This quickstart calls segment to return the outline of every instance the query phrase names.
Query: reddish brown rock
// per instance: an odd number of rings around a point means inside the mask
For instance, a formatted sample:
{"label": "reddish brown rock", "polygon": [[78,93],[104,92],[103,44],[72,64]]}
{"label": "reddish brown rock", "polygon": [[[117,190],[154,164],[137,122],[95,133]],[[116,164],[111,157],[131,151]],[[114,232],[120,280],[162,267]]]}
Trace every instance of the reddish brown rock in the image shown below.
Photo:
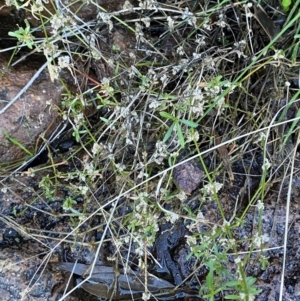
{"label": "reddish brown rock", "polygon": [[179,188],[185,192],[186,194],[190,194],[198,187],[204,176],[204,172],[198,167],[194,164],[190,162],[186,162],[175,167],[173,172],[173,176],[174,180]]}
{"label": "reddish brown rock", "polygon": [[[0,160],[2,164],[12,161],[24,158],[27,154],[20,147],[8,140],[5,136],[6,134],[16,140],[27,149],[34,153],[38,137],[43,134],[45,138],[49,137],[57,124],[58,120],[58,116],[57,107],[60,103],[61,94],[63,90],[63,86],[56,82],[51,82],[46,69],[25,93],[7,109],[4,113],[0,114]],[[29,64],[22,63],[21,67],[11,68],[5,72],[7,64],[7,59],[1,55],[0,58],[0,70],[2,75],[0,79],[0,110],[2,110],[19,92],[28,82],[36,72],[41,65],[32,63]]]}

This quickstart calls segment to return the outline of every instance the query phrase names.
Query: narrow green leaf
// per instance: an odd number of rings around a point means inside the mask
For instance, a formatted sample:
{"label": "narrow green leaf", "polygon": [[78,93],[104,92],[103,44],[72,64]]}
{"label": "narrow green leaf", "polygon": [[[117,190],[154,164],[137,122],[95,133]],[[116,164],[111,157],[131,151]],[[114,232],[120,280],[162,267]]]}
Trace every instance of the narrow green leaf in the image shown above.
{"label": "narrow green leaf", "polygon": [[163,111],[164,112],[160,112],[160,115],[165,118],[173,120],[175,119],[175,117],[168,113]]}
{"label": "narrow green leaf", "polygon": [[176,123],[177,133],[180,144],[183,149],[185,145],[184,137],[179,123]]}
{"label": "narrow green leaf", "polygon": [[172,133],[173,129],[175,125],[175,123],[173,123],[169,128],[163,139],[163,142],[166,142],[170,137]]}
{"label": "narrow green leaf", "polygon": [[198,126],[198,123],[193,122],[188,120],[182,119],[180,119],[180,123],[181,122],[190,127],[195,128]]}
{"label": "narrow green leaf", "polygon": [[112,121],[106,118],[102,117],[100,117],[100,121],[101,119],[104,123],[109,124],[113,123],[112,122]]}
{"label": "narrow green leaf", "polygon": [[209,272],[206,277],[206,284],[210,291],[212,291],[214,286],[213,285],[213,281],[214,269],[215,271],[214,266],[214,264],[212,260],[210,260],[207,265],[208,265],[209,271]]}
{"label": "narrow green leaf", "polygon": [[224,299],[231,300],[240,300],[241,296],[235,295],[228,295],[224,297],[226,298]]}
{"label": "narrow green leaf", "polygon": [[8,133],[4,132],[5,137],[12,143],[16,145],[29,155],[31,156],[35,155],[31,152],[26,148],[18,141],[14,138],[10,136],[9,135]]}
{"label": "narrow green leaf", "polygon": [[248,277],[247,276],[246,281],[248,285],[248,286],[252,286],[256,281],[256,278],[254,277]]}
{"label": "narrow green leaf", "polygon": [[241,281],[239,281],[233,280],[235,281],[230,281],[226,282],[226,286],[229,287],[235,287],[239,285],[240,285]]}

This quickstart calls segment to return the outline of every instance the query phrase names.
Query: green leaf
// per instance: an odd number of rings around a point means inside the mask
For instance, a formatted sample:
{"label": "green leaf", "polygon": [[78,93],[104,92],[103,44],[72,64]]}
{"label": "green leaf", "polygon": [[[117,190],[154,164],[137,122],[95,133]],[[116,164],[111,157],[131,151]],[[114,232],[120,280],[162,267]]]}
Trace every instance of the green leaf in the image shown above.
{"label": "green leaf", "polygon": [[229,287],[236,287],[240,285],[241,283],[241,281],[240,281],[232,280],[234,281],[230,281],[226,282],[226,286]]}
{"label": "green leaf", "polygon": [[254,277],[248,277],[247,276],[246,281],[248,285],[248,286],[252,286],[256,281],[256,278]]}
{"label": "green leaf", "polygon": [[207,265],[209,269],[209,272],[206,277],[206,284],[210,291],[212,291],[214,287],[213,284],[214,280],[213,282],[214,269],[215,270],[214,266],[214,262],[211,260],[210,260]]}
{"label": "green leaf", "polygon": [[224,299],[231,300],[240,300],[241,296],[237,295],[228,295],[224,297],[226,298]]}
{"label": "green leaf", "polygon": [[163,137],[163,142],[166,142],[170,137],[172,133],[173,129],[175,125],[175,123],[173,123],[169,128],[166,134],[165,135],[164,139]]}
{"label": "green leaf", "polygon": [[32,156],[34,156],[32,152],[31,152],[26,148],[18,141],[14,138],[10,136],[9,135],[8,133],[4,132],[5,137],[12,143],[16,145],[29,155]]}
{"label": "green leaf", "polygon": [[281,3],[284,10],[284,12],[288,12],[291,4],[291,0],[282,0]]}
{"label": "green leaf", "polygon": [[112,121],[106,118],[102,117],[100,117],[100,121],[101,119],[104,123],[109,124],[113,123],[112,122]]}
{"label": "green leaf", "polygon": [[184,137],[179,123],[176,123],[177,133],[180,144],[183,149],[185,145]]}
{"label": "green leaf", "polygon": [[180,119],[180,123],[181,122],[186,125],[190,127],[195,128],[198,126],[198,123],[193,122],[188,120],[182,119]]}
{"label": "green leaf", "polygon": [[164,112],[160,112],[160,115],[165,118],[173,120],[175,120],[175,117],[168,113],[163,111]]}

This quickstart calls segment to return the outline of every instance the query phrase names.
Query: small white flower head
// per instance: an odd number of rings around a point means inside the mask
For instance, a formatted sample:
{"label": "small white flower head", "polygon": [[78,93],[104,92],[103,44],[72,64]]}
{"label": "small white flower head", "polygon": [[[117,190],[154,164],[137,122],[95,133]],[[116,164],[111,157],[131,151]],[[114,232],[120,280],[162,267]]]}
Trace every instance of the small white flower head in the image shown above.
{"label": "small white flower head", "polygon": [[218,26],[222,28],[224,28],[228,25],[227,24],[224,20],[220,20],[215,24]]}
{"label": "small white flower head", "polygon": [[79,191],[83,194],[81,195],[86,195],[89,190],[89,187],[85,186],[80,186],[78,187]]}
{"label": "small white flower head", "polygon": [[257,205],[256,205],[258,209],[259,210],[263,210],[264,208],[264,203],[260,200],[258,200],[257,203]]}
{"label": "small white flower head", "polygon": [[205,66],[209,69],[214,69],[215,65],[214,59],[210,56],[206,56],[208,57],[204,58],[203,62]]}
{"label": "small white flower head", "polygon": [[127,147],[129,145],[134,145],[132,141],[129,137],[130,136],[126,137],[126,143]]}
{"label": "small white flower head", "polygon": [[58,66],[61,68],[69,68],[70,66],[70,57],[68,56],[60,56],[58,59]]}
{"label": "small white flower head", "polygon": [[202,55],[203,54],[199,53],[195,52],[194,54],[193,52],[193,60],[196,60],[201,59]]}
{"label": "small white flower head", "polygon": [[189,11],[188,7],[185,7],[185,9],[183,13],[182,14],[181,18],[184,20],[188,20],[188,24],[192,26],[196,26],[196,18],[193,13]]}
{"label": "small white flower head", "polygon": [[101,12],[103,11],[99,12],[98,17],[97,15],[98,19],[100,19],[106,24],[109,26],[109,31],[111,32],[113,28],[113,22],[111,20],[111,15],[109,13]]}
{"label": "small white flower head", "polygon": [[136,22],[135,25],[135,33],[137,42],[143,42],[144,38],[143,26],[138,22]]}
{"label": "small white flower head", "polygon": [[103,149],[103,146],[98,144],[99,143],[94,143],[92,149],[92,154],[95,156],[100,153]]}
{"label": "small white flower head", "polygon": [[199,100],[203,100],[204,97],[202,92],[200,88],[198,87],[197,87],[193,89],[192,92],[192,97],[194,101],[197,100],[197,101]]}
{"label": "small white flower head", "polygon": [[150,23],[151,19],[148,17],[144,17],[146,18],[141,18],[141,20],[145,25],[146,28],[150,27]]}
{"label": "small white flower head", "polygon": [[264,163],[262,167],[262,170],[266,170],[267,171],[272,165],[271,164],[267,158],[264,158]]}
{"label": "small white flower head", "polygon": [[189,246],[193,246],[197,245],[197,240],[195,236],[186,235],[186,237],[185,235],[187,243]]}
{"label": "small white flower head", "polygon": [[205,42],[206,37],[203,35],[197,34],[196,37],[196,43],[198,43],[198,47],[201,46],[207,45],[206,44],[206,40]]}
{"label": "small white flower head", "polygon": [[185,201],[187,198],[187,196],[184,191],[181,190],[178,194],[174,195],[181,201]]}
{"label": "small white flower head", "polygon": [[165,217],[167,222],[175,223],[179,218],[179,215],[173,212],[169,211],[166,215],[166,217]]}
{"label": "small white flower head", "polygon": [[254,246],[258,247],[256,248],[261,248],[261,247],[264,243],[268,243],[270,239],[269,235],[265,233],[266,234],[260,235],[257,234],[257,232],[254,236],[253,242]]}
{"label": "small white flower head", "polygon": [[154,109],[158,108],[161,104],[161,102],[160,102],[156,99],[151,99],[149,104],[149,108],[153,108]]}
{"label": "small white flower head", "polygon": [[133,9],[133,5],[129,2],[131,1],[126,0],[124,3],[123,8],[123,10],[130,10],[131,11]]}
{"label": "small white flower head", "polygon": [[265,133],[261,132],[260,133],[260,141],[266,141],[267,139],[267,135]]}
{"label": "small white flower head", "polygon": [[79,113],[75,115],[74,119],[74,123],[78,125],[79,124],[84,120],[84,116],[83,113]]}
{"label": "small white flower head", "polygon": [[244,40],[240,40],[242,41],[236,42],[235,41],[234,46],[241,50],[244,50],[246,46],[246,41]]}
{"label": "small white flower head", "polygon": [[174,28],[174,18],[173,20],[171,16],[168,16],[167,18],[169,31],[172,32]]}
{"label": "small white flower head", "polygon": [[155,9],[155,11],[157,11],[157,7],[156,4],[157,6],[156,0],[138,0],[139,2],[139,6],[143,9]]}
{"label": "small white flower head", "polygon": [[135,53],[131,52],[129,52],[129,57],[133,60],[137,59],[136,58],[136,57]]}
{"label": "small white flower head", "polygon": [[160,78],[160,80],[164,86],[166,86],[168,82],[168,76],[165,74],[163,74]]}
{"label": "small white flower head", "polygon": [[209,183],[203,186],[202,191],[206,193],[208,195],[213,195],[214,193],[218,193],[221,189],[223,186],[223,184],[222,183],[214,182],[213,184]]}
{"label": "small white flower head", "polygon": [[179,46],[176,50],[177,53],[182,56],[185,54],[183,46]]}
{"label": "small white flower head", "polygon": [[53,15],[50,21],[51,26],[53,30],[52,32],[53,34],[57,34],[58,30],[64,26],[65,21],[62,16]]}
{"label": "small white flower head", "polygon": [[286,80],[285,85],[286,87],[290,87],[291,83],[287,81]]}
{"label": "small white flower head", "polygon": [[275,52],[273,56],[274,60],[277,60],[284,59],[285,55],[284,57],[284,54],[283,50],[280,49],[280,50],[275,49]]}
{"label": "small white flower head", "polygon": [[1,192],[5,194],[8,190],[7,187],[3,187],[5,188],[1,188]]}
{"label": "small white flower head", "polygon": [[115,164],[115,165],[119,172],[120,171],[121,172],[125,170],[126,168],[126,166],[122,163],[119,163]]}
{"label": "small white flower head", "polygon": [[165,153],[167,149],[167,148],[166,144],[161,141],[156,142],[156,145],[155,145],[157,152],[161,153]]}
{"label": "small white flower head", "polygon": [[103,77],[101,81],[103,85],[109,85],[110,83],[110,81],[111,79],[107,77]]}
{"label": "small white flower head", "polygon": [[187,137],[187,142],[196,141],[200,140],[199,139],[199,132],[194,130],[194,131],[191,132],[191,131],[188,132]]}
{"label": "small white flower head", "polygon": [[146,178],[150,177],[149,176],[148,174],[142,171],[140,171],[137,177],[139,179],[141,179],[145,177]]}
{"label": "small white flower head", "polygon": [[41,0],[37,0],[31,4],[31,12],[34,17],[35,15],[35,13],[40,12],[41,12],[45,9],[44,8],[43,4]]}
{"label": "small white flower head", "polygon": [[191,109],[193,113],[194,113],[196,118],[203,115],[204,111],[204,102],[203,102],[200,100],[198,100],[192,107]]}
{"label": "small white flower head", "polygon": [[250,301],[254,301],[256,297],[254,295],[250,294],[249,293],[248,300]]}
{"label": "small white flower head", "polygon": [[207,18],[205,21],[204,19],[203,28],[209,31],[213,30],[212,29],[211,21],[210,18]]}
{"label": "small white flower head", "polygon": [[235,258],[234,262],[237,264],[241,262],[241,258],[240,257],[236,257],[238,258]]}

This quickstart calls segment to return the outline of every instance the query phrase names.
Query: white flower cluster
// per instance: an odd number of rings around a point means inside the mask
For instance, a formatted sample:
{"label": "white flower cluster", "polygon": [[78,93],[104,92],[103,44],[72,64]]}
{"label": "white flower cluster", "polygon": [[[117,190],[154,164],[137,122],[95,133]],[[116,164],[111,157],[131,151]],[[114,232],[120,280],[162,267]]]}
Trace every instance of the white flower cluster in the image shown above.
{"label": "white flower cluster", "polygon": [[64,17],[60,15],[53,15],[50,21],[50,22],[52,28],[52,32],[54,35],[58,34],[59,29],[63,29],[66,25],[70,26],[71,25],[75,25],[76,23],[70,16]]}
{"label": "white flower cluster", "polygon": [[173,20],[171,16],[168,16],[167,18],[169,31],[172,32],[173,32],[174,28],[174,18]]}
{"label": "white flower cluster", "polygon": [[[134,242],[137,242],[140,247],[142,248],[145,242],[149,246],[151,246],[155,239],[155,233],[159,231],[158,222],[159,218],[159,214],[154,214],[154,206],[147,203],[145,199],[149,197],[146,192],[142,192],[137,195],[129,196],[135,201],[134,214],[131,223],[135,224],[135,235],[133,238]],[[147,229],[147,232],[144,231]]]}
{"label": "white flower cluster", "polygon": [[162,164],[163,160],[167,157],[168,157],[168,153],[166,144],[160,141],[159,140],[156,144],[156,148],[154,153],[152,155],[149,161],[149,163],[155,162],[155,163],[159,165]]}
{"label": "white flower cluster", "polygon": [[192,130],[188,132],[187,135],[186,142],[197,141],[199,140],[199,132],[195,130]]}
{"label": "white flower cluster", "polygon": [[40,47],[41,50],[43,50],[45,56],[48,57],[53,57],[58,51],[58,46],[52,43],[42,43]]}
{"label": "white flower cluster", "polygon": [[139,2],[139,7],[141,7],[143,9],[153,9],[157,10],[157,1],[155,0],[138,0]]}
{"label": "white flower cluster", "polygon": [[98,16],[97,17],[103,21],[103,22],[109,26],[109,31],[111,32],[113,28],[113,22],[111,20],[111,14],[103,12],[99,12]]}
{"label": "white flower cluster", "polygon": [[137,42],[139,43],[144,41],[144,37],[143,26],[142,27],[141,23],[137,22],[135,24],[135,34]]}
{"label": "white flower cluster", "polygon": [[42,12],[44,9],[43,1],[44,3],[48,3],[48,1],[38,0],[34,1],[32,1],[31,7],[31,11],[32,15],[38,19],[39,18],[35,16],[35,13],[40,12]]}
{"label": "white flower cluster", "polygon": [[187,20],[189,25],[196,27],[196,19],[195,15],[191,12],[189,10],[186,6],[184,11],[185,12],[183,12],[181,17],[183,20]]}
{"label": "white flower cluster", "polygon": [[201,48],[201,47],[206,45],[206,36],[199,34],[198,35],[197,33],[195,42],[198,44],[196,48],[196,53],[199,53]]}
{"label": "white flower cluster", "polygon": [[216,23],[216,25],[222,28],[224,28],[229,25],[226,23],[226,17],[225,15],[221,13],[220,15],[219,13],[219,19]]}
{"label": "white flower cluster", "polygon": [[277,61],[285,58],[284,53],[284,51],[280,49],[281,50],[276,49],[274,50],[275,52],[273,56],[274,60],[275,60]]}
{"label": "white flower cluster", "polygon": [[264,243],[268,243],[270,239],[269,235],[268,234],[258,235],[258,233],[255,233],[254,235],[253,242],[254,246],[258,248],[259,250],[262,247]]}
{"label": "white flower cluster", "polygon": [[271,164],[267,158],[264,158],[264,165],[263,163],[262,168],[263,172],[265,169],[266,171],[269,170],[269,169],[272,165]]}
{"label": "white flower cluster", "polygon": [[223,185],[224,184],[216,182],[214,183],[209,183],[203,186],[203,188],[201,188],[201,193],[202,191],[204,200],[207,199],[211,200],[211,196],[212,198],[216,192],[217,194],[221,189]]}

